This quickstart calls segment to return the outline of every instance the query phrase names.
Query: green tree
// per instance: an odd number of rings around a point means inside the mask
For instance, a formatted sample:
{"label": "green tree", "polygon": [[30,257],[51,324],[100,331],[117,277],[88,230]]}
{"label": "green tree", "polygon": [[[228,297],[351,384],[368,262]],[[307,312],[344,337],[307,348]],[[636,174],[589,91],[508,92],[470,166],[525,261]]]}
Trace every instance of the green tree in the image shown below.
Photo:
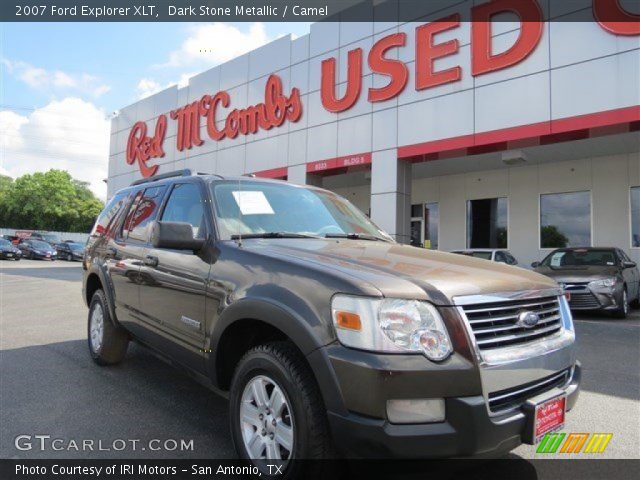
{"label": "green tree", "polygon": [[541,227],[541,248],[562,248],[567,247],[569,240],[564,234],[560,232],[558,228],[554,225],[549,225]]}
{"label": "green tree", "polygon": [[24,175],[11,182],[0,180],[0,225],[13,228],[78,232],[88,232],[103,207],[102,202],[88,189],[88,183],[74,180],[68,172],[52,169],[47,172],[40,172]]}

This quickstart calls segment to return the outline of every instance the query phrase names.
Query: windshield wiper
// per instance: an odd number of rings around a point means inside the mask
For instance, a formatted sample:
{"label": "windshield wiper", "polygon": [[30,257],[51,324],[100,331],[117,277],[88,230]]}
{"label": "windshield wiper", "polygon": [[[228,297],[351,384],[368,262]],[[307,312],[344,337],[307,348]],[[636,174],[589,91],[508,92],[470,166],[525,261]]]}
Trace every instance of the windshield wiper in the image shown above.
{"label": "windshield wiper", "polygon": [[356,233],[330,233],[325,235],[325,238],[334,238],[345,239],[360,240],[381,241],[389,243],[390,241],[387,239],[373,235],[368,234]]}
{"label": "windshield wiper", "polygon": [[263,232],[259,233],[235,234],[230,236],[232,240],[236,240],[258,238],[263,238],[267,239],[276,238],[323,238],[318,236],[309,234],[298,233],[288,232]]}

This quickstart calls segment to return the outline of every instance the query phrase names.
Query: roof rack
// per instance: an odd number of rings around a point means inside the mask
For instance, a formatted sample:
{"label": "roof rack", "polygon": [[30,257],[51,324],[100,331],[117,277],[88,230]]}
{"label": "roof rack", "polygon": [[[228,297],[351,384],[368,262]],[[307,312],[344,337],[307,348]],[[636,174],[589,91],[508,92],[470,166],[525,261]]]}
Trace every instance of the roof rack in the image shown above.
{"label": "roof rack", "polygon": [[148,183],[168,178],[177,177],[184,177],[194,175],[190,169],[183,169],[179,170],[165,173],[159,175],[155,175],[150,177],[141,179],[135,181],[130,185],[133,186]]}

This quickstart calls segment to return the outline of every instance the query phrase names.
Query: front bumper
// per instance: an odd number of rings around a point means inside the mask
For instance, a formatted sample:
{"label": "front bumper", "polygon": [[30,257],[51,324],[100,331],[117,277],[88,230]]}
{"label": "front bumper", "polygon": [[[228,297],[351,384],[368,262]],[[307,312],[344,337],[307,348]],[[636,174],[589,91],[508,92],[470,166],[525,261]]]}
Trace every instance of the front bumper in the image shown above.
{"label": "front bumper", "polygon": [[603,288],[593,289],[586,287],[579,290],[570,291],[571,297],[569,301],[570,309],[574,311],[583,310],[614,310],[619,308],[619,302],[622,297],[622,284],[618,284],[612,289]]}
{"label": "front bumper", "polygon": [[0,258],[5,259],[11,259],[20,258],[22,257],[21,253],[6,251],[0,251]]}
{"label": "front bumper", "polygon": [[[433,458],[456,457],[496,457],[506,453],[523,443],[526,428],[526,417],[521,408],[499,416],[489,416],[485,399],[483,395],[451,397],[445,398],[446,410],[446,420],[441,423],[406,425],[394,425],[383,419],[373,418],[349,412],[346,416],[329,412],[329,420],[336,446],[343,456],[351,458],[373,457],[378,458]],[[580,362],[576,362],[571,380],[562,389],[567,393],[567,410],[572,409],[578,399],[581,376]]]}

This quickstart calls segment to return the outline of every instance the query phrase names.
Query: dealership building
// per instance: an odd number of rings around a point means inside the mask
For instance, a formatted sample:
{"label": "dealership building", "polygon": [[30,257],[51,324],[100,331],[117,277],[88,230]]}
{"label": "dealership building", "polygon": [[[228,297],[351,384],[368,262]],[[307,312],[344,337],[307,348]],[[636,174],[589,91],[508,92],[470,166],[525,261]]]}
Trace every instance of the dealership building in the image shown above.
{"label": "dealership building", "polygon": [[[479,2],[470,1],[412,22],[315,23],[303,38],[284,37],[191,78],[184,88],[174,86],[122,109],[112,122],[108,185],[108,196],[142,177],[183,169],[226,175],[247,174],[324,187],[346,197],[399,241],[446,251],[469,248],[508,248],[523,266],[543,258],[552,248],[562,246],[615,246],[623,248],[634,262],[640,258],[640,24],[602,21],[571,21],[576,2],[552,4],[547,22],[520,22],[513,12],[497,12]],[[483,17],[502,20],[491,24],[469,21]]]}

